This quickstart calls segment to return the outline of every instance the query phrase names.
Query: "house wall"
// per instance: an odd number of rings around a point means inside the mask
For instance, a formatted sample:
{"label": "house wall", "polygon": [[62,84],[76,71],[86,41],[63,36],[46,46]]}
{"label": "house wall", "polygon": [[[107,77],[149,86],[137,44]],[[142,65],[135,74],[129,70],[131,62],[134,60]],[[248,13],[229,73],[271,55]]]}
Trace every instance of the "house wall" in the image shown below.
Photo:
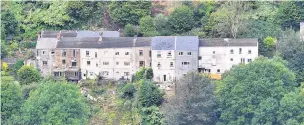
{"label": "house wall", "polygon": [[[173,82],[175,78],[175,51],[173,50],[152,50],[152,67],[154,76],[154,80],[157,82]],[[156,56],[159,52],[161,55],[161,57],[160,58]],[[173,62],[173,67],[170,66],[170,62]],[[168,53],[171,52],[171,56],[168,56]],[[158,63],[162,64],[160,65],[162,66],[158,67]],[[163,75],[166,75],[166,79],[164,78],[165,76]]]}
{"label": "house wall", "polygon": [[[36,54],[37,62],[37,66],[42,76],[45,77],[49,75],[51,75],[53,68],[53,66],[55,62],[55,57],[53,53],[51,53],[55,50],[49,49],[36,49]],[[43,64],[44,61],[48,62],[46,63],[48,64]]]}
{"label": "house wall", "polygon": [[[181,78],[186,74],[191,71],[197,71],[198,65],[198,51],[187,51],[177,50],[175,54],[176,59],[175,63],[176,79],[180,79]],[[188,65],[183,65],[182,62],[189,62],[191,63],[187,66]],[[183,55],[179,55],[179,52],[183,52]],[[188,55],[188,52],[191,52],[191,55]]]}
{"label": "house wall", "polygon": [[[152,64],[151,59],[152,54],[151,47],[149,46],[145,47],[133,47],[133,51],[134,49],[133,54],[134,52],[133,56],[134,54],[133,60],[134,58],[133,63],[135,68],[133,69],[132,73],[136,73],[136,71],[137,71],[141,68],[140,63],[140,61],[144,61],[145,67],[151,67]],[[143,55],[140,55],[139,53],[141,49],[143,51]]]}
{"label": "house wall", "polygon": [[[212,70],[209,72],[212,74],[219,74],[223,73],[228,70],[234,65],[237,65],[241,63],[241,58],[244,58],[245,60],[245,64],[249,63],[249,60],[247,59],[251,59],[253,61],[257,56],[258,58],[258,47],[242,46],[236,47],[238,46],[233,46],[235,47],[199,47],[199,59],[201,56],[201,60],[199,60],[198,68],[203,68]],[[240,48],[242,49],[242,53],[240,54],[239,50]],[[251,50],[251,54],[248,53],[249,50]],[[233,54],[229,51],[233,50]],[[213,50],[216,53],[214,54],[213,55]],[[219,68],[220,72],[217,71]]]}
{"label": "house wall", "polygon": [[[80,63],[81,67],[82,79],[87,79],[87,78],[91,79],[95,79],[98,78],[100,71],[101,59],[100,61],[101,55],[101,54],[98,49],[80,49]],[[89,53],[89,55],[86,55],[87,50]],[[88,65],[88,60],[90,63],[90,65]]]}
{"label": "house wall", "polygon": [[[69,81],[70,80],[77,80],[81,79],[80,68],[80,49],[72,49],[68,48],[70,49],[56,49],[55,52],[55,63],[54,67],[53,75],[55,75],[54,73],[56,72],[60,72],[63,74],[60,76],[64,77],[67,77]],[[76,62],[76,66],[72,66],[72,62]],[[63,56],[63,52],[66,51],[66,56]],[[65,64],[64,65],[63,60],[65,60]],[[74,52],[75,50],[75,55],[73,54]]]}

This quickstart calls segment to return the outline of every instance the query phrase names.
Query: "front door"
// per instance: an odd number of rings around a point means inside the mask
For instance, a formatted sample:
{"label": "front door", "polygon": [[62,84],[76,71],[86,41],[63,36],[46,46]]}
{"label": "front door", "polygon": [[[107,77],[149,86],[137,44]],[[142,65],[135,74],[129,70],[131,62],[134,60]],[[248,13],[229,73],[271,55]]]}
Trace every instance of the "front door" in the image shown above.
{"label": "front door", "polygon": [[164,81],[166,81],[166,75],[164,75]]}

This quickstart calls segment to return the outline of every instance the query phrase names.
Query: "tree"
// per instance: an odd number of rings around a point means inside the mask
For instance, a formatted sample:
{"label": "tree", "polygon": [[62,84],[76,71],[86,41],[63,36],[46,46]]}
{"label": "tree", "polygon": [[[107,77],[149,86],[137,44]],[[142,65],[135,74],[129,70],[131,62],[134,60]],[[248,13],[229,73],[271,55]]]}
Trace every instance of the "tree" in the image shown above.
{"label": "tree", "polygon": [[3,27],[1,28],[4,28],[5,34],[6,35],[14,35],[18,33],[18,22],[15,17],[14,13],[10,12],[12,11],[6,10],[1,10],[1,24]]}
{"label": "tree", "polygon": [[164,94],[153,82],[145,80],[144,80],[140,88],[138,95],[138,102],[141,107],[145,107],[156,106],[162,105],[161,104],[163,100],[163,96]]}
{"label": "tree", "polygon": [[289,29],[285,31],[283,31],[280,35],[280,37],[278,37],[277,50],[281,55],[283,58],[284,59],[288,61],[290,59],[298,52],[304,52],[304,41],[300,39],[300,37],[299,33],[294,31],[290,29]]}
{"label": "tree", "polygon": [[21,109],[21,117],[17,120],[18,124],[60,124],[64,125],[65,124],[82,125],[87,123],[88,119],[88,108],[81,94],[79,89],[76,85],[70,84],[63,82],[64,83],[54,82],[47,82],[40,85],[37,89],[30,93],[30,96],[25,102]]}
{"label": "tree", "polygon": [[139,69],[136,73],[136,80],[138,81],[142,79],[145,79],[145,76],[146,68],[143,67]]}
{"label": "tree", "polygon": [[123,27],[127,24],[130,24],[137,25],[140,19],[141,18],[145,16],[150,15],[151,11],[152,3],[151,1],[113,1],[106,7],[108,7],[108,11],[112,21],[116,24],[121,27]]}
{"label": "tree", "polygon": [[5,58],[7,55],[6,46],[5,48],[6,45],[5,44],[1,42],[1,59]]}
{"label": "tree", "polygon": [[16,75],[18,71],[24,64],[24,60],[17,60],[15,64],[14,65],[13,70],[14,68],[14,72]]}
{"label": "tree", "polygon": [[276,39],[272,37],[269,36],[264,39],[264,45],[265,43],[266,47],[271,48],[275,47],[276,43],[275,44],[276,40]]}
{"label": "tree", "polygon": [[249,10],[249,6],[247,2],[239,1],[228,1],[221,5],[221,7],[211,14],[211,18],[210,16],[212,23],[213,21],[215,22],[213,28],[214,29],[219,33],[221,37],[229,37],[236,38],[241,28],[242,29],[244,27],[247,14],[247,13]]}
{"label": "tree", "polygon": [[296,6],[295,2],[291,1],[284,1],[286,2],[282,2],[279,6],[279,11],[277,15],[277,19],[279,22],[279,23],[283,29],[292,28],[296,30],[297,32],[299,29],[300,22],[301,17],[302,19],[304,18],[300,16],[304,14],[304,12],[300,12],[298,7]]}
{"label": "tree", "polygon": [[143,36],[147,37],[152,36],[156,36],[158,34],[155,27],[154,23],[154,19],[150,16],[144,16],[146,17],[142,17],[139,22],[139,28],[140,32],[144,35]]}
{"label": "tree", "polygon": [[153,79],[154,75],[153,74],[153,69],[151,68],[147,68],[145,72],[145,74],[144,74],[146,79]]}
{"label": "tree", "polygon": [[304,82],[304,52],[299,52],[295,54],[292,58],[288,60],[288,66],[290,69],[291,70],[295,73],[297,82],[300,83]]}
{"label": "tree", "polygon": [[[285,66],[285,62],[281,59],[277,57],[273,59],[261,58],[257,59],[253,62],[246,65],[241,65],[234,67],[231,71],[227,73],[223,80],[223,87],[219,91],[219,95],[221,114],[220,118],[222,123],[230,125],[247,124],[276,124],[278,106],[277,102],[279,102],[284,95],[289,92],[293,91],[296,85],[295,81],[295,77],[293,73]],[[269,115],[272,117],[264,117]]]}
{"label": "tree", "polygon": [[5,72],[9,71],[8,70],[8,64],[6,62],[2,62],[2,69],[1,70]]}
{"label": "tree", "polygon": [[182,6],[175,8],[171,15],[169,17],[169,24],[171,27],[174,33],[178,33],[177,34],[189,31],[193,28],[194,24],[193,13],[190,9],[189,7],[185,6]]}
{"label": "tree", "polygon": [[19,69],[17,74],[18,76],[19,82],[22,84],[30,84],[34,82],[38,82],[40,80],[41,76],[37,69],[36,69],[32,66],[27,66],[25,65],[23,66]]}
{"label": "tree", "polygon": [[133,36],[137,35],[137,33],[133,25],[131,24],[127,24],[124,29],[124,36],[127,37],[135,37]]}
{"label": "tree", "polygon": [[157,15],[154,19],[156,31],[160,34],[159,35],[163,36],[167,36],[172,34],[172,32],[170,28],[169,22],[168,21],[168,17],[163,14],[158,14],[160,15]]}
{"label": "tree", "polygon": [[122,93],[122,98],[130,99],[134,98],[136,90],[135,86],[131,83],[128,83],[121,89]]}
{"label": "tree", "polygon": [[21,93],[21,89],[20,85],[17,84],[12,82],[13,83],[10,83],[2,81],[1,84],[1,123],[4,124],[12,124],[12,118],[14,115],[18,115],[19,112],[20,114],[20,109],[22,105],[23,101],[22,95]]}
{"label": "tree", "polygon": [[182,79],[177,83],[176,92],[176,96],[169,98],[168,103],[165,103],[164,109],[165,115],[165,122],[170,125],[181,125],[190,123],[193,124],[214,124],[216,120],[215,114],[217,109],[217,99],[214,92],[215,90],[215,85],[210,79],[195,72],[189,73]]}
{"label": "tree", "polygon": [[146,109],[146,107],[141,109],[141,115],[142,119],[141,124],[154,125],[163,125],[164,122],[163,121],[164,116],[163,113],[160,112],[159,108],[155,106],[150,106],[152,107],[147,107]]}

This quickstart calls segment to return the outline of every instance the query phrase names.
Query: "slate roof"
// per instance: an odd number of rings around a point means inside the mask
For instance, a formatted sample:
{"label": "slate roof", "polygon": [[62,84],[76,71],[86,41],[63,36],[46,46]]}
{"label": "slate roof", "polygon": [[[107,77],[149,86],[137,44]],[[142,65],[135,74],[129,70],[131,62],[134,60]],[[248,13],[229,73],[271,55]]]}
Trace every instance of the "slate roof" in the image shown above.
{"label": "slate roof", "polygon": [[230,39],[218,38],[214,38],[212,39],[200,39],[199,42],[199,46],[213,47],[228,46],[257,46],[258,44],[258,39],[249,38],[235,39]]}
{"label": "slate roof", "polygon": [[49,49],[56,48],[56,47],[58,40],[57,38],[38,38],[36,46],[36,49]]}
{"label": "slate roof", "polygon": [[11,57],[8,57],[4,58],[0,61],[5,62],[8,64],[15,64],[17,62],[18,58]]}
{"label": "slate roof", "polygon": [[153,37],[152,40],[151,47],[152,45],[152,50],[175,50],[175,37],[173,36],[155,36],[157,37]]}
{"label": "slate roof", "polygon": [[[107,38],[102,38],[102,41],[96,40],[90,40],[90,38],[86,39],[80,40],[82,38],[74,38],[76,39],[68,38],[64,38],[60,41],[58,42],[57,47],[58,48],[127,48],[135,46],[136,47],[141,47],[150,46],[151,37],[141,38],[136,38],[136,39],[133,37],[105,37]],[[77,39],[79,40],[74,40]]]}
{"label": "slate roof", "polygon": [[77,31],[77,37],[100,37],[100,33],[102,32],[98,31],[95,31],[84,30],[80,31]]}
{"label": "slate roof", "polygon": [[60,32],[61,31],[42,31],[40,37],[43,38],[56,38],[57,36]]}
{"label": "slate roof", "polygon": [[120,33],[117,31],[103,31],[102,36],[103,37],[120,37]]}
{"label": "slate roof", "polygon": [[153,37],[152,40],[151,47],[152,45],[152,50],[198,50],[198,46],[199,42],[198,36],[156,36],[158,37]]}

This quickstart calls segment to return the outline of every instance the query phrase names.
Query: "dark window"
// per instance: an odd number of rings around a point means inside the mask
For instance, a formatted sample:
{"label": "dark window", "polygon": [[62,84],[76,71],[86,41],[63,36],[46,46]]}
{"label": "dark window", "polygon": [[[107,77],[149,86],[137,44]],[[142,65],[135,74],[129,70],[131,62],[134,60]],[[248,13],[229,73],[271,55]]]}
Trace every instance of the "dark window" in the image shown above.
{"label": "dark window", "polygon": [[233,61],[233,58],[230,58],[230,61]]}
{"label": "dark window", "polygon": [[248,54],[251,54],[253,52],[250,50],[248,50]]}
{"label": "dark window", "polygon": [[242,48],[239,48],[239,54],[242,54]]}
{"label": "dark window", "polygon": [[171,51],[169,51],[167,56],[172,56],[172,55]]}
{"label": "dark window", "polygon": [[150,50],[149,52],[149,57],[153,56],[152,55],[152,52]]}
{"label": "dark window", "polygon": [[37,49],[37,56],[39,56],[39,51]]}
{"label": "dark window", "polygon": [[73,50],[72,55],[74,57],[76,57],[76,50]]}
{"label": "dark window", "polygon": [[116,62],[116,65],[119,65],[119,62]]}
{"label": "dark window", "polygon": [[62,52],[62,56],[65,57],[66,55],[66,50],[63,50]]}
{"label": "dark window", "polygon": [[234,50],[232,48],[230,51],[230,54],[234,54]]}
{"label": "dark window", "polygon": [[140,67],[144,67],[145,66],[145,62],[143,61],[139,61],[139,65]]}
{"label": "dark window", "polygon": [[98,67],[98,63],[96,63],[96,67]]}
{"label": "dark window", "polygon": [[97,58],[97,52],[95,52],[95,58]]}
{"label": "dark window", "polygon": [[215,51],[213,51],[213,54],[215,54]]}
{"label": "dark window", "polygon": [[248,59],[248,62],[252,62],[252,59]]}
{"label": "dark window", "polygon": [[157,56],[157,58],[161,58],[161,53],[162,52],[158,51]]}
{"label": "dark window", "polygon": [[125,55],[129,55],[129,52],[125,52]]}
{"label": "dark window", "polygon": [[191,55],[193,53],[189,52],[188,51],[187,55]]}
{"label": "dark window", "polygon": [[202,57],[200,56],[199,55],[198,60],[202,60]]}
{"label": "dark window", "polygon": [[139,50],[139,56],[143,56],[143,50]]}
{"label": "dark window", "polygon": [[62,60],[62,64],[65,65],[66,64],[66,60]]}
{"label": "dark window", "polygon": [[220,73],[220,69],[217,69],[217,73]]}
{"label": "dark window", "polygon": [[161,67],[160,61],[159,63],[158,61],[157,67]]}
{"label": "dark window", "polygon": [[51,54],[55,54],[54,50],[51,50]]}
{"label": "dark window", "polygon": [[45,51],[43,51],[42,54],[45,54]]}
{"label": "dark window", "polygon": [[172,61],[171,63],[170,61],[170,67],[173,67],[174,66]]}
{"label": "dark window", "polygon": [[76,66],[77,63],[76,62],[72,62],[72,65],[73,67]]}
{"label": "dark window", "polygon": [[179,55],[183,55],[183,52],[179,52]]}
{"label": "dark window", "polygon": [[86,56],[89,56],[89,51],[86,51]]}
{"label": "dark window", "polygon": [[43,64],[44,66],[47,65],[47,61],[43,61]]}
{"label": "dark window", "polygon": [[90,61],[87,61],[87,65],[90,66]]}
{"label": "dark window", "polygon": [[119,52],[116,52],[115,55],[119,55]]}

